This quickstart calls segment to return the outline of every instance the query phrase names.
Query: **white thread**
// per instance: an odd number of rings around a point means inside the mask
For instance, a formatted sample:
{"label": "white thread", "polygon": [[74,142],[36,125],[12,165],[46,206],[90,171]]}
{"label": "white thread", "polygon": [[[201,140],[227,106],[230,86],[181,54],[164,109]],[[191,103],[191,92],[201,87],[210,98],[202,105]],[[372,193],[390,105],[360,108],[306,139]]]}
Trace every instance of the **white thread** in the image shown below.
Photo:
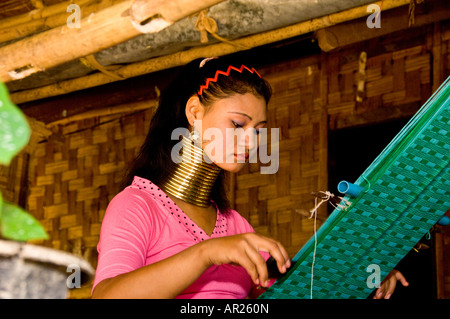
{"label": "white thread", "polygon": [[[336,196],[330,192],[328,191],[324,191],[326,192],[319,192],[325,195],[325,196],[318,205],[316,203],[316,206],[310,211],[312,212],[319,208],[322,203],[327,201],[331,202],[330,203],[333,207],[342,211],[346,209],[350,206],[351,202],[342,197]],[[336,197],[340,199],[341,201],[340,203],[335,205],[330,199]],[[311,216],[310,218],[312,218],[312,213]]]}
{"label": "white thread", "polygon": [[[313,215],[314,213],[314,248],[312,264],[311,269],[311,281],[310,299],[313,299],[313,289],[314,271],[315,260],[317,245],[317,234],[316,229],[317,213],[317,209],[324,201],[323,199],[317,206],[317,196],[315,199],[315,206],[312,212]],[[312,218],[312,214],[311,217],[309,218]]]}
{"label": "white thread", "polygon": [[313,291],[314,271],[315,261],[317,246],[317,210],[324,202],[328,202],[334,207],[342,211],[346,209],[350,206],[351,202],[348,201],[344,198],[337,196],[342,202],[336,205],[329,200],[336,196],[328,191],[322,192],[325,196],[318,204],[317,202],[317,195],[315,198],[315,207],[311,210],[311,214],[309,218],[310,219],[314,217],[314,248],[311,269],[310,299],[313,299]]}

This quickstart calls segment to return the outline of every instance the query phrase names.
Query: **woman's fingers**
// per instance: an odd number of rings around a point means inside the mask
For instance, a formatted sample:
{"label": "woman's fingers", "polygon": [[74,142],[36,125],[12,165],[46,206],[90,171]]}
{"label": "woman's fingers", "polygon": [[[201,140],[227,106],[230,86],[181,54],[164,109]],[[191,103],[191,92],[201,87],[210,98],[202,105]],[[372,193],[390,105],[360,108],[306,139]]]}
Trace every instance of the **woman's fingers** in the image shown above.
{"label": "woman's fingers", "polygon": [[395,277],[401,282],[404,287],[410,286],[409,285],[409,283],[404,276],[400,271],[396,271]]}
{"label": "woman's fingers", "polygon": [[266,264],[264,259],[259,252],[255,249],[249,248],[246,252],[249,259],[253,265],[254,265],[257,276],[258,281],[254,281],[256,285],[267,286],[268,276],[268,272]]}
{"label": "woman's fingers", "polygon": [[255,285],[259,285],[261,282],[259,272],[256,265],[252,260],[250,256],[245,252],[244,251],[244,256],[239,258],[238,264],[244,268],[250,276],[252,280]]}
{"label": "woman's fingers", "polygon": [[374,297],[374,299],[389,299],[393,292],[394,292],[396,284],[397,279],[393,276],[390,275],[386,277],[386,278],[381,284],[379,288],[378,288]]}
{"label": "woman's fingers", "polygon": [[290,262],[288,254],[282,244],[270,238],[254,233],[245,233],[247,234],[236,235],[213,239],[207,242],[215,244],[209,248],[209,259],[212,264],[218,264],[231,263],[238,264],[245,268],[255,284],[265,286],[267,286],[268,280],[268,270],[264,258],[261,256],[260,251],[267,252],[274,258],[281,273],[284,273],[290,266]]}
{"label": "woman's fingers", "polygon": [[408,286],[409,284],[406,279],[401,272],[397,271],[398,270],[393,270],[386,278],[381,284],[377,291],[374,297],[374,299],[388,299],[391,297],[395,290],[397,282],[397,280],[401,282],[404,287]]}
{"label": "woman's fingers", "polygon": [[384,297],[385,299],[389,299],[392,295],[393,294],[397,283],[397,279],[395,277],[391,277],[388,282],[387,290],[385,295]]}
{"label": "woman's fingers", "polygon": [[268,253],[273,257],[277,263],[277,266],[280,272],[284,274],[291,265],[288,253],[287,252],[281,243],[273,239],[255,234],[254,245],[254,249],[252,254],[258,262],[258,268],[260,272],[262,281],[261,284],[263,286],[267,286],[268,280],[268,271],[266,261],[261,257],[260,251]]}
{"label": "woman's fingers", "polygon": [[282,274],[283,273],[286,272],[289,267],[290,269],[291,263],[291,262],[288,254],[284,247],[281,243],[277,242],[276,243],[278,249],[273,252],[275,255],[278,250],[281,254],[281,257],[280,255],[278,260],[274,255],[271,254],[277,261],[278,268]]}
{"label": "woman's fingers", "polygon": [[266,238],[267,241],[264,246],[257,247],[259,251],[263,251],[268,253],[276,260],[278,269],[279,269],[280,273],[285,273],[287,270],[291,265],[291,264],[288,253],[287,252],[281,243],[272,239]]}

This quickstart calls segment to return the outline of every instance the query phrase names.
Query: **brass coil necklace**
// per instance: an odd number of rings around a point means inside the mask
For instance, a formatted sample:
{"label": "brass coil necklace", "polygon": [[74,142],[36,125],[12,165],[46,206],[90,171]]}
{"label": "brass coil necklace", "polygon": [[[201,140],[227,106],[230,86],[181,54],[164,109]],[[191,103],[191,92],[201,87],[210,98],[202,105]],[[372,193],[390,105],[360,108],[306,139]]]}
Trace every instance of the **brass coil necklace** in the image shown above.
{"label": "brass coil necklace", "polygon": [[169,175],[167,180],[162,184],[161,188],[166,192],[177,198],[185,201],[191,204],[202,207],[209,207],[211,203],[210,200],[210,194],[213,186],[221,170],[218,166],[213,163],[209,163],[205,161],[205,154],[202,148],[197,146],[187,137],[183,136],[182,141],[182,153],[180,157]]}

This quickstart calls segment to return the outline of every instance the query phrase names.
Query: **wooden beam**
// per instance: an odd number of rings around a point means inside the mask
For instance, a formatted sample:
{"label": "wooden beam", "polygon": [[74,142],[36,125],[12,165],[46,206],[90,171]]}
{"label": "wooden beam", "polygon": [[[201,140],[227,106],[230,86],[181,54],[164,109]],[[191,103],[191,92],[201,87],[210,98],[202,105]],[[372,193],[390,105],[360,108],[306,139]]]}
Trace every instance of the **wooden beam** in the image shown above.
{"label": "wooden beam", "polygon": [[79,114],[94,112],[97,110],[130,103],[130,101],[149,101],[158,99],[158,95],[156,91],[156,85],[161,88],[168,84],[174,75],[170,70],[160,72],[109,84],[102,86],[47,99],[25,103],[20,106],[25,115],[36,119],[47,124],[64,119],[73,117]]}
{"label": "wooden beam", "polygon": [[161,0],[156,1],[128,0],[110,7],[81,20],[81,27],[77,28],[66,25],[47,31],[0,48],[0,54],[2,61],[0,68],[0,80],[4,82],[23,78],[29,75],[78,58],[89,55],[128,40],[145,32],[157,32],[178,20],[222,1],[223,0],[207,0],[203,1],[191,0],[165,1]]}
{"label": "wooden beam", "polygon": [[[0,20],[0,29],[8,28],[32,21],[36,19],[41,19],[65,12],[68,6],[75,1],[71,0],[52,5],[53,6],[44,7],[40,9],[36,9],[21,15],[11,17]],[[77,0],[76,2],[80,7],[88,3],[91,3],[96,0]]]}
{"label": "wooden beam", "polygon": [[415,24],[411,27],[408,26],[408,11],[406,7],[398,8],[386,11],[383,3],[383,9],[380,14],[381,28],[369,28],[366,24],[366,18],[362,18],[347,22],[317,31],[316,34],[320,48],[326,52],[352,44],[379,37],[398,31],[403,30],[406,32],[414,32],[412,28],[445,20],[450,16],[450,7],[447,2],[434,0],[422,3],[416,6],[415,15]]}
{"label": "wooden beam", "polygon": [[[213,56],[221,56],[242,51],[244,47],[248,48],[252,48],[280,41],[319,30],[320,29],[362,17],[367,15],[366,6],[361,6],[344,11],[335,13],[282,28],[245,37],[224,43],[219,43],[206,46],[198,47],[168,55],[150,59],[142,62],[132,63],[114,71],[120,78],[124,79],[183,65],[197,58]],[[11,94],[11,100],[17,104],[72,92],[105,84],[117,81],[117,79],[99,72],[94,74],[79,78],[65,81],[35,89],[27,90]],[[409,0],[383,0],[383,6],[386,10],[404,5],[409,4]],[[377,4],[381,4],[380,0]]]}
{"label": "wooden beam", "polygon": [[[0,43],[20,39],[27,36],[52,29],[64,25],[72,13],[66,12],[67,6],[74,2],[72,1],[60,12],[56,11],[52,16],[28,15],[25,16],[29,17],[36,17],[23,23],[15,24],[0,29]],[[122,2],[124,0],[103,0],[99,2],[90,3],[92,0],[85,5],[81,5],[86,3],[86,1],[77,3],[80,7],[81,11],[81,17],[88,17],[91,13],[95,13],[108,7]],[[21,17],[18,21],[22,21]]]}
{"label": "wooden beam", "polygon": [[92,118],[113,115],[118,114],[129,113],[158,107],[158,100],[146,100],[137,102],[114,106],[92,110],[84,113],[78,114],[47,124],[48,127],[53,127],[58,125],[62,125],[73,122]]}
{"label": "wooden beam", "polygon": [[332,122],[329,123],[329,129],[332,130],[342,129],[350,127],[364,126],[369,124],[380,123],[400,119],[406,119],[410,118],[420,109],[421,103],[419,102],[413,102],[400,105],[392,106],[388,108],[380,108],[374,109],[369,112],[350,113],[339,117]]}

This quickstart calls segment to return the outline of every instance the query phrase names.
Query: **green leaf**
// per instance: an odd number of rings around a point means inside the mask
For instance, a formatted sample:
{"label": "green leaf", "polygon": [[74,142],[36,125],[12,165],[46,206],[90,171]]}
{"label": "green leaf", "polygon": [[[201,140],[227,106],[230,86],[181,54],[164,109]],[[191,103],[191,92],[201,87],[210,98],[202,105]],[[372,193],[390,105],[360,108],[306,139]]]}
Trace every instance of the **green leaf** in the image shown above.
{"label": "green leaf", "polygon": [[11,102],[6,86],[0,82],[0,164],[9,165],[11,160],[22,148],[28,144],[31,133],[31,130],[25,117],[19,108]]}
{"label": "green leaf", "polygon": [[2,208],[1,219],[1,233],[2,237],[13,240],[21,241],[25,241],[35,239],[47,239],[50,238],[42,226],[33,216],[29,214],[19,207],[16,206],[9,203],[3,202]]}

